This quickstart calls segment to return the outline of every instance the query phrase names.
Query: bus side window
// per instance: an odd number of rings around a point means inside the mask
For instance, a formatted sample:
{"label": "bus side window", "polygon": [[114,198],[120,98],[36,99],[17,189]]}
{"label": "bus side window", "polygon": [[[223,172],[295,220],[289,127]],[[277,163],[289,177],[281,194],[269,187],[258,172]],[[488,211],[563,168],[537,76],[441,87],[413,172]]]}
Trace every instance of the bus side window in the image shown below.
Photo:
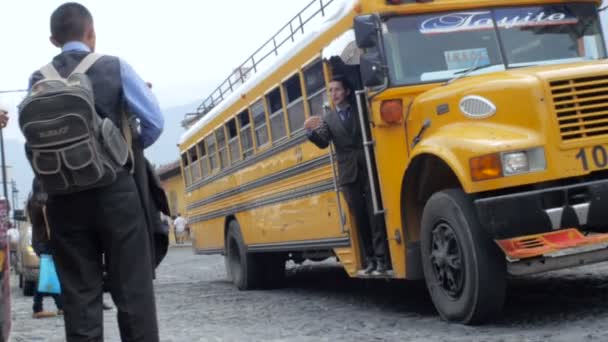
{"label": "bus side window", "polygon": [[183,153],[182,156],[182,161],[184,176],[185,185],[188,186],[191,184],[191,178],[189,165],[187,153]]}
{"label": "bus side window", "polygon": [[253,145],[251,127],[249,113],[247,109],[238,114],[241,144],[243,159],[247,158],[253,154]]}
{"label": "bus side window", "polygon": [[278,141],[286,136],[286,132],[285,117],[283,111],[280,88],[278,87],[273,90],[266,96],[267,106],[270,113],[269,117],[271,132],[272,139],[273,143]]}
{"label": "bus side window", "polygon": [[201,176],[200,168],[199,167],[197,149],[195,145],[188,150],[188,155],[190,164],[191,182],[196,182]]}
{"label": "bus side window", "polygon": [[219,163],[217,158],[216,143],[215,136],[212,132],[208,137],[205,138],[205,142],[206,142],[209,161],[210,167],[210,173],[212,173],[219,169]]}
{"label": "bus side window", "polygon": [[215,132],[217,142],[217,146],[220,164],[218,167],[222,169],[227,167],[228,165],[228,156],[226,146],[226,137],[224,129],[224,126],[219,127]]}
{"label": "bus side window", "polygon": [[283,83],[284,91],[286,95],[287,111],[289,122],[289,128],[292,133],[296,132],[302,129],[304,124],[305,118],[304,104],[302,96],[302,91],[300,78],[300,74],[297,73]]}
{"label": "bus side window", "polygon": [[323,69],[323,65],[321,61],[317,61],[312,65],[306,68],[304,72],[305,83],[310,115],[317,115],[322,116],[324,111],[323,107],[327,100],[327,95],[325,89],[325,81]]}
{"label": "bus side window", "polygon": [[269,141],[268,137],[268,133],[265,112],[263,100],[261,99],[255,103],[251,107],[251,109],[256,140],[256,146],[260,147],[264,145]]}
{"label": "bus side window", "polygon": [[204,141],[203,139],[200,143],[199,141],[198,148],[201,156],[200,158],[200,162],[202,174],[202,178],[206,178],[209,174],[209,170],[207,152]]}
{"label": "bus side window", "polygon": [[228,145],[230,156],[231,164],[235,163],[241,159],[241,154],[239,144],[237,127],[235,118],[231,118],[226,125],[226,130],[228,134]]}

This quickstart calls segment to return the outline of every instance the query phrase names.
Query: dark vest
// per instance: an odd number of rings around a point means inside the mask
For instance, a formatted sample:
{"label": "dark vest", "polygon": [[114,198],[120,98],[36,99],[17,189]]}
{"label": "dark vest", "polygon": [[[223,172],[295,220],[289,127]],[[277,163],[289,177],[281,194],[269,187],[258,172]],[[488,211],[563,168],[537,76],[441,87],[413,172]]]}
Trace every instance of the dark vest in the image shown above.
{"label": "dark vest", "polygon": [[[113,121],[120,130],[121,126],[121,115],[124,103],[120,70],[120,62],[117,57],[109,56],[104,56],[96,62],[86,73],[92,83],[95,100],[95,105],[97,113],[102,117],[106,117]],[[56,69],[62,77],[67,77],[76,67],[88,53],[83,51],[68,51],[60,54],[55,57],[52,62]],[[38,70],[32,76],[31,85],[43,78]]]}

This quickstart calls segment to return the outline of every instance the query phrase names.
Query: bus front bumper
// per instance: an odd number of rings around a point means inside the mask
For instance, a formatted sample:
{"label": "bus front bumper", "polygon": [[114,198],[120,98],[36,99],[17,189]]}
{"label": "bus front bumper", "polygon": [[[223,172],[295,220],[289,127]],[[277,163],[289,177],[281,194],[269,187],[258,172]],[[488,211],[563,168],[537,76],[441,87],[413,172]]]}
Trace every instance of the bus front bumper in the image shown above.
{"label": "bus front bumper", "polygon": [[608,232],[608,180],[602,180],[557,187],[478,199],[474,201],[480,223],[485,231],[489,233],[492,239],[499,240],[508,239],[552,232],[565,228],[582,228],[587,231],[602,232]]}

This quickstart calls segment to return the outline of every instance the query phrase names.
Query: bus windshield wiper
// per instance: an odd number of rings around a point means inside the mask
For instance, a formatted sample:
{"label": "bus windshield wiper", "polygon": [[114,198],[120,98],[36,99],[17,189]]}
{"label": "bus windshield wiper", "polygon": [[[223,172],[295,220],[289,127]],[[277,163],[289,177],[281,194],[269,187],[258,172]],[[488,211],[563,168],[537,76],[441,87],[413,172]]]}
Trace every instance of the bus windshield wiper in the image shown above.
{"label": "bus windshield wiper", "polygon": [[494,66],[495,65],[490,63],[488,64],[480,65],[476,65],[476,63],[468,69],[459,71],[453,73],[458,76],[456,76],[449,80],[444,83],[444,85],[450,84],[455,81],[461,78],[463,78],[469,75],[473,72],[482,69],[492,66]]}

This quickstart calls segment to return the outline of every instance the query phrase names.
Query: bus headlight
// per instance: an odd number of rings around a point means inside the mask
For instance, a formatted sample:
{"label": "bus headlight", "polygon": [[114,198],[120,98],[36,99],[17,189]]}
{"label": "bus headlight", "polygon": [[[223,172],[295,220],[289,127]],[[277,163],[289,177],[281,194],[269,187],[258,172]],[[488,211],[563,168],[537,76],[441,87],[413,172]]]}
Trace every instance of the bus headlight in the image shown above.
{"label": "bus headlight", "polygon": [[529,170],[529,165],[527,155],[525,152],[512,152],[503,154],[502,158],[503,162],[503,171],[504,175],[511,175],[519,173],[528,172]]}
{"label": "bus headlight", "polygon": [[501,160],[502,158],[502,168],[504,176],[508,176],[537,171],[540,171],[546,169],[546,162],[543,148],[534,148],[529,150],[502,153]]}
{"label": "bus headlight", "polygon": [[543,147],[524,150],[496,153],[475,157],[470,160],[470,170],[473,181],[479,181],[508,176],[512,176],[532,172],[546,170],[546,161]]}

